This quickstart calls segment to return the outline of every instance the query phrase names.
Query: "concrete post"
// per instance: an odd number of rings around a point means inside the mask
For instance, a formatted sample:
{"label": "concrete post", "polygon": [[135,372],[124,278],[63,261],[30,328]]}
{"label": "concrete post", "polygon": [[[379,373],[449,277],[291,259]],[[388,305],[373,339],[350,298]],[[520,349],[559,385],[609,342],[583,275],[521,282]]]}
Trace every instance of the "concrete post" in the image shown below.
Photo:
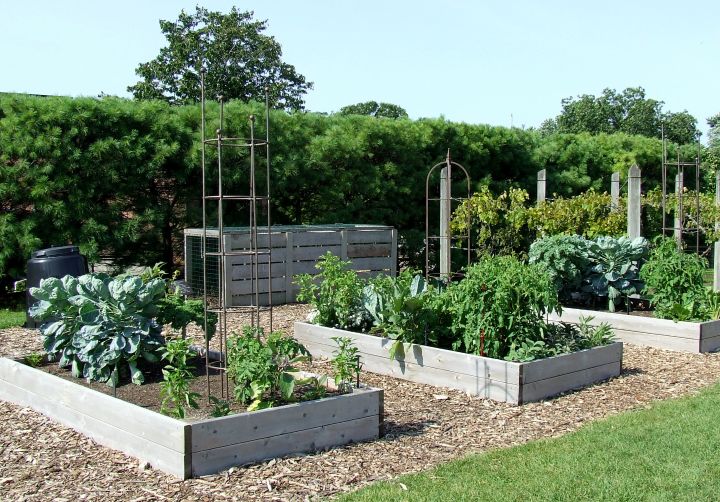
{"label": "concrete post", "polygon": [[451,202],[451,188],[452,166],[449,161],[447,167],[442,168],[440,182],[440,265],[440,274],[441,278],[449,278],[451,273],[451,243],[450,220],[452,211]]}
{"label": "concrete post", "polygon": [[546,200],[546,182],[547,184],[546,170],[544,169],[537,173],[537,202],[538,204]]}
{"label": "concrete post", "polygon": [[617,210],[619,206],[620,188],[620,172],[614,172],[611,176],[611,184],[610,188],[611,202],[611,211]]}
{"label": "concrete post", "polygon": [[684,210],[683,205],[683,173],[678,173],[675,178],[675,190],[676,202],[674,214],[674,237],[677,243],[678,249],[682,249],[683,218],[683,214]]}
{"label": "concrete post", "polygon": [[628,193],[627,216],[627,232],[629,237],[633,239],[641,235],[640,221],[641,211],[641,171],[637,165],[633,165],[629,170],[628,175]]}
{"label": "concrete post", "polygon": [[[716,240],[714,244],[713,263],[714,276],[713,277],[713,287],[715,291],[720,291],[720,240]],[[716,171],[716,190],[715,203],[716,207],[720,206],[720,171]],[[715,221],[715,228],[716,234],[720,229],[720,221]]]}

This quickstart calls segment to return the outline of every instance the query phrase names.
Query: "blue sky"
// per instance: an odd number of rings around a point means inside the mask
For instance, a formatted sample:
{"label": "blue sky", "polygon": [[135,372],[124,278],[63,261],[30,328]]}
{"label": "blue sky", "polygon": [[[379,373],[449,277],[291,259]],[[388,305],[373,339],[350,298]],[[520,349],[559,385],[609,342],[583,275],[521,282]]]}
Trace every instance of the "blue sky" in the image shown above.
{"label": "blue sky", "polygon": [[[665,101],[665,111],[690,111],[703,132],[707,131],[706,118],[720,111],[720,3],[716,0],[656,1],[476,0],[254,0],[235,2],[239,9],[255,11],[256,18],[269,20],[268,31],[282,44],[284,59],[316,85],[305,100],[309,111],[333,112],[342,106],[368,100],[391,102],[406,108],[412,118],[445,116],[448,120],[509,126],[536,126],[559,113],[561,98],[583,94],[600,94],[604,88],[645,87],[648,97]],[[198,1],[126,0],[119,2],[80,0],[15,2],[0,0],[0,45],[3,49],[0,91],[93,96],[101,92],[127,97],[126,87],[137,81],[134,71],[138,64],[154,58],[165,41],[158,26],[158,19],[175,20],[181,9],[192,12]],[[211,10],[230,11],[233,1],[206,0],[201,4]]]}

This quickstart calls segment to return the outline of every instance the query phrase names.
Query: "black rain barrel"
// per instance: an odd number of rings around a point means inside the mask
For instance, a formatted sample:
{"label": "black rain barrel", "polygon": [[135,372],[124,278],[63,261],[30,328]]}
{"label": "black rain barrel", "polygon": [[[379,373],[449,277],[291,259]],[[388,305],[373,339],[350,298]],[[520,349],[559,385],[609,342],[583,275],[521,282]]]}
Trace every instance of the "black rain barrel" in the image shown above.
{"label": "black rain barrel", "polygon": [[[28,310],[36,300],[30,296],[29,291],[31,287],[39,287],[41,279],[53,277],[60,278],[69,275],[76,277],[88,273],[87,259],[80,252],[78,246],[60,246],[40,250],[33,253],[31,258],[27,263],[27,288],[26,297]],[[40,325],[26,313],[26,328],[36,328]]]}

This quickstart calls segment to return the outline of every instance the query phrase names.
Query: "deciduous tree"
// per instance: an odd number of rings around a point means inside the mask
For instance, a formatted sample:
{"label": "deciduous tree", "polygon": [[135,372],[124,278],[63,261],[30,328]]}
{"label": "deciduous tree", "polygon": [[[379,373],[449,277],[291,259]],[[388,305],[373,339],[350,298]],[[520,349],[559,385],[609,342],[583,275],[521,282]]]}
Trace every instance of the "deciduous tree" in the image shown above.
{"label": "deciduous tree", "polygon": [[313,86],[293,66],[281,60],[282,52],[280,44],[271,36],[263,34],[267,27],[267,21],[254,20],[252,11],[242,12],[233,7],[229,14],[210,11],[198,6],[194,15],[181,11],[177,21],[160,20],[160,27],[168,42],[156,58],[137,67],[136,74],[142,79],[127,89],[137,99],[162,99],[174,104],[198,102],[200,98],[200,71],[203,66],[206,71],[206,95],[212,99],[221,94],[227,99],[236,99],[246,102],[253,100],[264,101],[265,90],[267,86],[270,102],[274,108],[297,110],[304,108],[304,95]]}

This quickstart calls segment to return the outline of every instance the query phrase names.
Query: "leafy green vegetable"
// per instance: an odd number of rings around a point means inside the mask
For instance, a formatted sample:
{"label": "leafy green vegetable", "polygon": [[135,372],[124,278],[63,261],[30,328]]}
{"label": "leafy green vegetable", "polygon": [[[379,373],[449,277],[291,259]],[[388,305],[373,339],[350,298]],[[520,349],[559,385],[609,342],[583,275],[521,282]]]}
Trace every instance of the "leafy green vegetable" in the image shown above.
{"label": "leafy green vegetable", "polygon": [[59,357],[60,367],[71,366],[74,376],[107,383],[113,387],[117,385],[123,365],[128,370],[133,383],[140,384],[145,380],[137,366],[138,360],[143,359],[153,363],[158,361],[157,351],[164,345],[160,327],[154,319],[158,312],[157,303],[165,294],[165,280],[154,279],[145,284],[139,277],[127,277],[114,279],[104,274],[88,274],[77,278],[66,276],[61,279],[53,278],[43,279],[38,288],[31,288],[30,294],[40,301],[30,309],[30,315],[36,319],[44,322],[40,328],[45,350],[51,358]]}
{"label": "leafy green vegetable", "polygon": [[607,297],[609,311],[614,313],[616,305],[622,301],[622,297],[638,293],[645,287],[639,276],[639,269],[647,255],[648,249],[648,244],[646,239],[639,237],[632,240],[626,237],[615,238],[609,237],[600,237],[588,243],[587,252],[591,267],[584,279],[583,291],[590,293],[597,297]]}
{"label": "leafy green vegetable", "polygon": [[590,263],[588,256],[588,241],[577,235],[556,235],[537,240],[531,245],[529,255],[529,262],[541,264],[550,275],[560,298],[564,300],[570,300],[573,293],[580,290],[585,272],[589,267]]}

